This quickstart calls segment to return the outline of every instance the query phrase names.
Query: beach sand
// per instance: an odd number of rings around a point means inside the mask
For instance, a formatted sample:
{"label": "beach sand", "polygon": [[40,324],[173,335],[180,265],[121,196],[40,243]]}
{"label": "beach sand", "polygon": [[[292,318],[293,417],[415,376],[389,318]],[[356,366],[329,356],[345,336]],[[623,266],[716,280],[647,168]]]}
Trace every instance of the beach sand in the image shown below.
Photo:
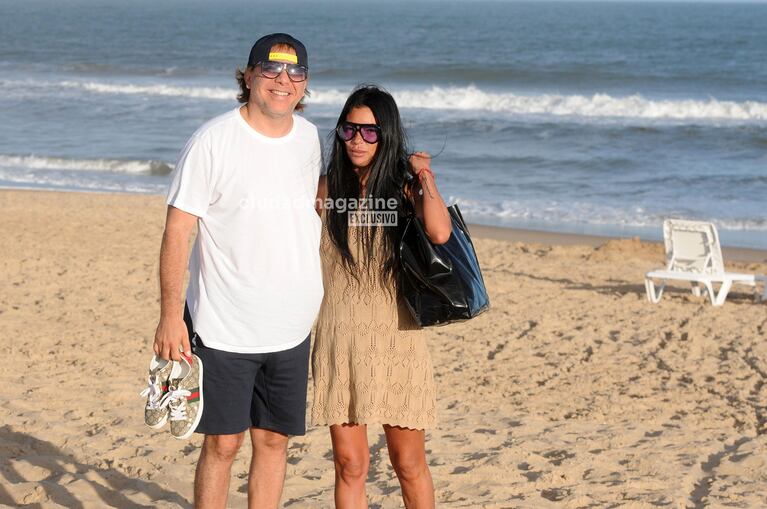
{"label": "beach sand", "polygon": [[[748,291],[736,290],[721,309],[681,287],[670,288],[658,306],[645,301],[642,273],[664,265],[661,245],[616,239],[599,245],[556,245],[557,236],[543,236],[523,242],[477,237],[476,245],[493,306],[491,311],[471,321],[428,330],[438,389],[439,428],[429,430],[427,447],[439,507],[503,508],[668,507],[767,507],[767,303],[756,303]],[[190,507],[200,436],[182,442],[144,427],[141,400],[158,312],[158,254],[164,219],[163,198],[150,196],[14,191],[0,191],[2,241],[0,245],[0,504],[46,507]],[[327,428],[311,428],[305,436],[291,439],[283,504],[287,507],[332,508],[334,479]],[[371,507],[403,507],[380,429],[369,429],[372,458],[368,485]],[[233,468],[230,507],[245,507],[249,448],[246,442]],[[754,252],[750,261],[727,264],[734,270],[767,273],[766,253]],[[515,238],[525,234],[477,228],[475,236]]]}

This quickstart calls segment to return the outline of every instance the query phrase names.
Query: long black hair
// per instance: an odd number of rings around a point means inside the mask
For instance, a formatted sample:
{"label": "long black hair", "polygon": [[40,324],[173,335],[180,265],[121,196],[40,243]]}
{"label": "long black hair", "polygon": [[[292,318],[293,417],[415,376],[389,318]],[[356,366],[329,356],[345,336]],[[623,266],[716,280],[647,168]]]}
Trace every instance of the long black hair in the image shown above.
{"label": "long black hair", "polygon": [[[358,86],[348,98],[338,118],[337,126],[344,122],[352,109],[365,106],[371,110],[381,130],[377,150],[372,160],[364,198],[372,198],[374,204],[381,199],[389,203],[391,198],[397,201],[397,217],[401,221],[404,206],[402,192],[409,175],[407,140],[396,103],[389,93],[377,86],[365,84]],[[362,251],[361,255],[365,260],[368,271],[373,265],[374,249],[381,249],[374,255],[381,261],[379,282],[390,290],[396,287],[399,276],[398,263],[399,236],[398,228],[373,224],[370,228],[360,227],[359,235]],[[345,143],[334,134],[327,175],[328,195],[334,202],[338,199],[360,199],[360,182],[346,151]],[[342,211],[333,206],[328,211],[327,225],[330,238],[341,254],[344,267],[358,280],[360,273],[360,265],[350,251],[348,240],[348,207]],[[382,241],[376,246],[378,235]]]}

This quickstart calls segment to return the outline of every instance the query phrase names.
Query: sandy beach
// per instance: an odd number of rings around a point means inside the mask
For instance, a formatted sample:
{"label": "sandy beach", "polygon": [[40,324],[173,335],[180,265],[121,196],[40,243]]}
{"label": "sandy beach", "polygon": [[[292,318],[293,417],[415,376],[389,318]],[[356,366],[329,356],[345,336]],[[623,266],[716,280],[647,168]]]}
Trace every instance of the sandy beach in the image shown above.
{"label": "sandy beach", "polygon": [[[756,302],[750,293],[737,288],[723,307],[715,308],[680,285],[669,289],[659,305],[651,305],[644,297],[643,273],[665,263],[661,245],[634,240],[578,239],[565,243],[562,236],[476,228],[476,245],[493,305],[492,310],[472,321],[428,330],[438,389],[439,428],[429,431],[427,447],[439,507],[536,508],[767,507],[767,303]],[[191,507],[194,468],[202,438],[182,442],[144,427],[142,391],[159,311],[158,255],[165,211],[162,197],[150,196],[16,191],[0,191],[0,354],[0,505],[47,507]],[[291,439],[283,505],[298,508],[332,508],[334,479],[327,428],[310,428],[306,436]],[[368,486],[371,508],[399,508],[402,503],[380,429],[369,429],[372,457]],[[233,468],[230,507],[245,507],[249,452],[246,443]],[[767,252],[734,250],[728,269],[767,274]]]}

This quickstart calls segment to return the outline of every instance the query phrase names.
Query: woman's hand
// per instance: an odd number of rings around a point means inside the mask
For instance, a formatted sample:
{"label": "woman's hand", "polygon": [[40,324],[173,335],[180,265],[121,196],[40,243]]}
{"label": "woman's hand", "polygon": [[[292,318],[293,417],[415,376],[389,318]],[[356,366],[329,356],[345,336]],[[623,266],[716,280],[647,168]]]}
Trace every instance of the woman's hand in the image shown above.
{"label": "woman's hand", "polygon": [[433,176],[433,173],[431,169],[431,157],[429,153],[425,152],[415,152],[409,157],[410,169],[413,175],[420,178],[422,172],[424,171]]}
{"label": "woman's hand", "polygon": [[449,240],[452,229],[451,220],[445,204],[436,187],[436,183],[431,168],[431,155],[425,152],[416,152],[409,157],[410,170],[417,178],[416,192],[414,196],[416,215],[423,220],[426,232],[432,242],[436,244],[443,244]]}

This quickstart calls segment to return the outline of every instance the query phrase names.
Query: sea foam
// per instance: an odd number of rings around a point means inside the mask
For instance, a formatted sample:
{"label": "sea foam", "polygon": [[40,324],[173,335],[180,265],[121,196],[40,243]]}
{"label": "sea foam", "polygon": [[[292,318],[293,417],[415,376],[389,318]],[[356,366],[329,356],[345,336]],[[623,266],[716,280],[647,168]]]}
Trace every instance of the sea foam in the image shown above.
{"label": "sea foam", "polygon": [[16,155],[0,155],[0,167],[9,167],[34,170],[62,170],[85,171],[101,171],[119,173],[161,175],[168,175],[173,169],[173,165],[161,161],[149,160],[88,159],[77,159],[28,155],[24,156]]}
{"label": "sea foam", "polygon": [[[430,110],[476,112],[488,112],[524,116],[547,116],[598,119],[631,119],[712,122],[767,122],[767,103],[755,101],[731,101],[712,98],[704,99],[650,99],[638,94],[620,97],[599,93],[591,95],[574,95],[546,94],[526,95],[509,92],[486,91],[471,85],[463,87],[444,87],[434,86],[423,89],[395,89],[391,91],[400,107]],[[78,88],[96,93],[198,98],[202,99],[234,101],[236,96],[235,88],[213,87],[177,86],[162,84],[139,85],[90,82],[64,81],[61,86],[67,88]],[[311,97],[307,98],[307,103],[340,107],[345,101],[350,91],[337,88],[313,88]]]}

